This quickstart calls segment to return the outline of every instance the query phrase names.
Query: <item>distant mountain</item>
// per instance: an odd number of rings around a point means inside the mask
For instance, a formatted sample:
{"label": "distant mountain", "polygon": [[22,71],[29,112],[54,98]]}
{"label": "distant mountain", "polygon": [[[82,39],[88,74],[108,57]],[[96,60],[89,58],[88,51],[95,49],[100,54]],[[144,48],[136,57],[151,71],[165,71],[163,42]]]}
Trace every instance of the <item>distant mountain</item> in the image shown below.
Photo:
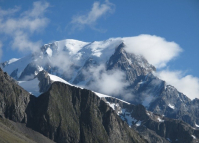
{"label": "distant mountain", "polygon": [[[141,104],[147,108],[151,112],[162,115],[166,117],[183,120],[195,128],[199,128],[199,99],[191,100],[185,95],[181,93],[174,87],[168,84],[154,75],[155,67],[149,63],[143,56],[129,53],[125,50],[125,47],[129,47],[128,42],[126,42],[126,38],[112,38],[104,41],[84,42],[76,40],[70,39],[59,41],[42,46],[39,52],[37,52],[20,59],[16,59],[5,62],[1,64],[2,69],[19,82],[22,87],[28,86],[27,81],[30,81],[39,83],[40,79],[35,79],[40,71],[44,70],[51,74],[59,77],[71,84],[88,89],[111,96],[115,96],[121,99],[134,104]],[[120,89],[125,89],[121,92],[108,93],[99,89],[100,82],[107,79],[102,80],[102,77],[105,73],[105,78],[110,76],[116,72],[121,74],[117,76],[125,75],[122,80],[124,84]],[[37,91],[38,87],[36,84],[35,90],[38,92],[30,91],[37,96],[38,96],[49,88],[51,81],[46,81],[38,86],[42,86],[49,85],[44,89]],[[29,86],[30,88],[34,87]],[[133,96],[126,96],[131,95]]]}

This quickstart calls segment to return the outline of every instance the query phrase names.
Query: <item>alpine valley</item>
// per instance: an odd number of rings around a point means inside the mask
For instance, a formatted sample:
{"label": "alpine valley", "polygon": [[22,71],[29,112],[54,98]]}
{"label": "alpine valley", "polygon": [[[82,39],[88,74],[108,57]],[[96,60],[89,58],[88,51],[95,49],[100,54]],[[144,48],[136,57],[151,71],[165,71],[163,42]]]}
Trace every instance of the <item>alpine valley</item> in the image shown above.
{"label": "alpine valley", "polygon": [[152,143],[166,143],[170,142],[183,143],[192,143],[199,142],[199,99],[190,99],[185,95],[177,90],[174,86],[168,84],[156,76],[156,68],[147,61],[144,56],[128,52],[127,48],[132,47],[129,43],[130,37],[125,38],[111,38],[104,41],[84,42],[72,39],[68,39],[44,45],[38,50],[27,56],[19,59],[14,58],[0,64],[0,133],[0,142],[32,142],[85,143],[143,143],[147,142]]}

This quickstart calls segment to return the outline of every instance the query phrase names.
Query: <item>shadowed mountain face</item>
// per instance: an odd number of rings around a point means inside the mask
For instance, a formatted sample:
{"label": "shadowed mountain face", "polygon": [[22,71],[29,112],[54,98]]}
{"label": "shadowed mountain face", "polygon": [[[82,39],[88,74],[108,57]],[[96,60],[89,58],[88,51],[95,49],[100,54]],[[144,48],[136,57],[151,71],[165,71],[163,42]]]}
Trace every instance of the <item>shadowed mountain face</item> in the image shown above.
{"label": "shadowed mountain face", "polygon": [[[1,118],[9,118],[8,122],[14,121],[19,123],[24,123],[27,127],[21,128],[20,132],[26,130],[25,128],[30,128],[40,133],[32,139],[35,140],[41,136],[44,135],[52,140],[56,142],[116,142],[147,142],[139,136],[138,133],[128,127],[126,123],[120,119],[118,115],[102,100],[98,97],[92,92],[88,90],[84,90],[74,87],[58,82],[53,83],[48,91],[37,98],[31,95],[23,89],[16,84],[8,75],[1,70],[0,73],[0,85],[1,93],[0,91],[1,105]],[[17,129],[20,126],[15,124]]]}
{"label": "shadowed mountain face", "polygon": [[177,142],[175,143],[180,142],[184,143],[185,142],[189,143],[194,142],[194,143],[199,141],[198,139],[199,135],[199,130],[190,126],[190,125],[186,123],[181,120],[170,119],[159,114],[155,114],[152,112],[148,111],[141,105],[134,105],[123,102],[117,99],[111,98],[112,97],[107,97],[103,99],[114,108],[115,112],[119,115],[121,119],[127,122],[131,128],[132,128],[139,132],[139,134],[143,136],[148,142],[156,143]]}
{"label": "shadowed mountain face", "polygon": [[3,72],[0,67],[0,133],[1,135],[0,142],[6,142],[10,143],[17,142],[32,142],[30,143],[37,142],[41,143],[45,142],[49,142],[50,143],[54,141],[52,141],[41,134],[31,129],[26,127],[26,125],[33,114],[33,110],[29,107],[36,98],[32,95],[31,95],[17,84],[17,82],[13,79],[6,73]]}
{"label": "shadowed mountain face", "polygon": [[27,116],[26,109],[30,100],[31,96],[29,93],[19,86],[17,84],[7,73],[5,73],[0,69],[0,108],[0,116],[3,117],[4,117],[17,122],[27,122]]}
{"label": "shadowed mountain face", "polygon": [[88,90],[69,86],[63,83],[55,82],[47,92],[39,96],[35,104],[34,127],[35,129],[51,139],[57,142],[120,142],[144,142],[134,130],[130,129],[126,123],[122,121],[116,113],[103,101],[92,92]]}

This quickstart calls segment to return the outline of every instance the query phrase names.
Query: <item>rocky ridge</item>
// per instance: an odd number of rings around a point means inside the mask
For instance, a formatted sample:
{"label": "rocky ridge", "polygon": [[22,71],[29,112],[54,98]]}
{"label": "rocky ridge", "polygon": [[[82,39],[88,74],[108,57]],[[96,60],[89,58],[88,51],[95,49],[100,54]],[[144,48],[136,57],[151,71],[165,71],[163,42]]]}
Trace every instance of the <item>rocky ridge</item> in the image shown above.
{"label": "rocky ridge", "polygon": [[[3,120],[7,120],[20,132],[31,130],[28,135],[34,132],[40,132],[38,133],[34,133],[35,136],[30,136],[30,140],[31,139],[37,142],[52,142],[47,139],[40,134],[42,134],[52,140],[56,142],[117,142],[115,141],[124,142],[147,142],[139,136],[137,132],[129,128],[127,124],[119,118],[115,112],[102,100],[91,91],[75,87],[58,82],[54,82],[51,86],[48,91],[39,96],[38,98],[31,95],[26,91],[16,84],[7,74],[0,70],[0,88],[1,90],[0,95],[1,101],[0,99],[1,119]],[[8,135],[12,135],[11,133]]]}
{"label": "rocky ridge", "polygon": [[[40,133],[56,142],[132,142],[139,142],[147,140],[149,142],[165,143],[170,142],[197,142],[199,137],[199,133],[197,129],[192,127],[184,122],[183,121],[170,119],[158,114],[155,114],[146,110],[144,106],[140,105],[134,105],[112,97],[98,97],[94,92],[84,89],[54,81],[45,93],[41,94],[38,98],[34,97],[30,100],[26,109],[27,117],[25,124],[28,127]],[[41,81],[52,81],[50,80],[47,72],[42,71],[38,74]]]}

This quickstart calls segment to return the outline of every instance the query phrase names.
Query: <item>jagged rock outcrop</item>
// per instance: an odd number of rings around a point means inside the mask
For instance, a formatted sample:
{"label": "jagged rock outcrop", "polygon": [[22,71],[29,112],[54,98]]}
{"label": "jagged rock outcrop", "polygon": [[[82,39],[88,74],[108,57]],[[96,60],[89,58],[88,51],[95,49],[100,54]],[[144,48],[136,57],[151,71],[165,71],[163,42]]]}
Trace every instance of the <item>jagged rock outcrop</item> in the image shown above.
{"label": "jagged rock outcrop", "polygon": [[18,85],[16,81],[9,76],[8,74],[3,72],[1,68],[0,69],[0,135],[0,142],[6,142],[10,143],[17,142],[32,142],[30,143],[36,142],[40,143],[47,142],[52,142],[52,141],[42,135],[41,134],[30,129],[25,126],[29,121],[33,114],[32,109],[29,107],[32,106],[32,101],[36,101],[34,100],[37,98],[30,94]]}
{"label": "jagged rock outcrop", "polygon": [[28,104],[30,101],[31,95],[17,84],[7,73],[4,73],[0,68],[0,116],[3,117],[4,117],[17,122],[27,122],[27,115],[26,111]]}
{"label": "jagged rock outcrop", "polygon": [[104,100],[113,106],[114,104],[115,111],[117,114],[133,128],[138,131],[140,135],[141,135],[148,141],[152,143],[154,142],[161,143],[171,142],[188,143],[194,143],[199,141],[198,137],[199,135],[199,130],[190,126],[190,125],[186,123],[181,120],[170,119],[159,114],[155,114],[151,112],[146,110],[143,105],[136,105],[128,104],[117,99],[106,97]]}
{"label": "jagged rock outcrop", "polygon": [[107,64],[107,70],[118,69],[120,69],[126,73],[126,79],[133,85],[137,81],[141,78],[139,77],[145,76],[150,73],[156,70],[154,66],[150,65],[146,59],[140,55],[131,54],[126,52],[124,48],[125,48],[125,44],[123,43],[121,43],[115,50],[114,54],[111,56]]}
{"label": "jagged rock outcrop", "polygon": [[39,92],[42,93],[47,91],[53,82],[50,78],[48,74],[45,70],[42,70],[41,73],[40,71],[36,77],[38,78],[39,82]]}
{"label": "jagged rock outcrop", "polygon": [[[137,143],[140,142],[147,142],[140,137],[136,131],[130,129],[126,123],[120,119],[114,111],[103,101],[98,97],[93,92],[88,90],[75,87],[58,82],[53,83],[48,91],[43,94],[37,98],[31,95],[26,91],[16,84],[7,74],[0,70],[0,114],[2,119],[6,118],[10,120],[9,122],[13,121],[17,122],[12,124],[21,132],[27,131],[29,127],[30,128],[44,135],[52,140],[56,142],[102,142],[133,142]],[[35,133],[33,140],[40,142],[46,140],[42,135],[37,134],[32,131],[29,133]],[[46,74],[45,72],[41,72],[41,76]],[[20,125],[22,123],[28,127]]]}
{"label": "jagged rock outcrop", "polygon": [[88,90],[74,87],[58,82],[54,82],[49,90],[45,93],[39,96],[35,104],[35,113],[34,124],[33,128],[56,142],[103,142],[101,143],[110,142],[145,142],[135,131],[130,129],[125,122],[124,123],[111,108],[103,101],[92,92]]}
{"label": "jagged rock outcrop", "polygon": [[[162,80],[155,76],[154,76],[153,72],[155,71],[155,67],[149,64],[146,59],[141,56],[130,54],[125,51],[125,44],[121,44],[121,45],[117,47],[114,54],[110,58],[107,64],[107,70],[119,69],[126,73],[126,79],[130,84],[129,88],[128,86],[129,93],[133,94],[135,98],[129,99],[129,102],[136,104],[143,104],[148,110],[158,114],[160,114],[170,118],[179,119],[184,121],[194,127],[199,124],[199,118],[198,114],[199,110],[199,104],[197,104],[196,99],[192,101],[185,95],[177,90],[175,87],[166,84],[166,82]],[[120,97],[122,98],[122,94]]]}

